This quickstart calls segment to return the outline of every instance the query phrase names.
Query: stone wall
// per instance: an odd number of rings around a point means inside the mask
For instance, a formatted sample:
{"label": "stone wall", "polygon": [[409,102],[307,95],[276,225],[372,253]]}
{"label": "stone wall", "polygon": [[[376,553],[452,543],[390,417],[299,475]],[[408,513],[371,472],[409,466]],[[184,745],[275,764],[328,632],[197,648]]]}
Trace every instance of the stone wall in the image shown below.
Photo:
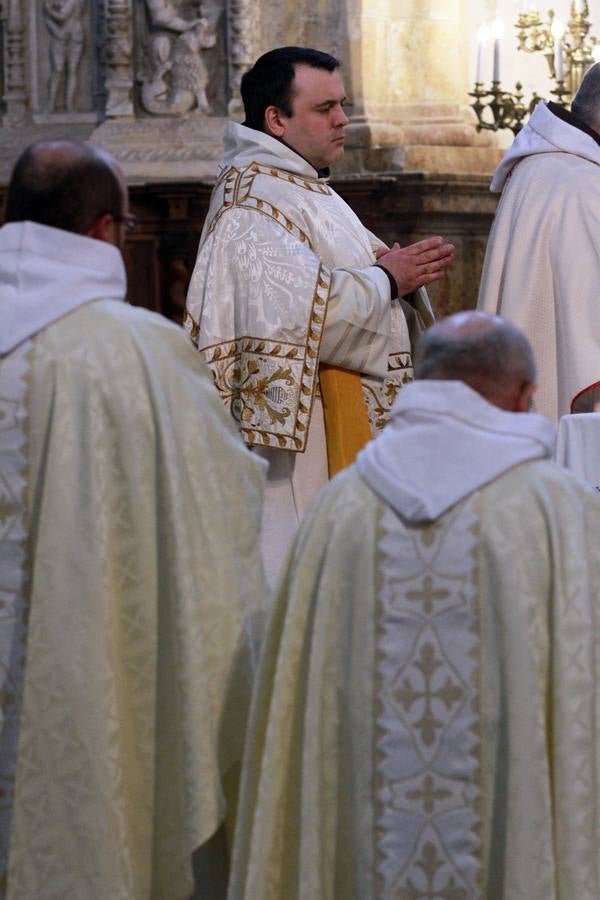
{"label": "stone wall", "polygon": [[291,5],[259,0],[0,0],[0,185],[6,184],[15,157],[36,138],[68,135],[91,140],[111,151],[124,167],[140,222],[127,246],[131,299],[178,318],[220,154],[223,130],[229,118],[240,118],[239,83],[242,74],[259,54],[276,45],[295,43],[322,47],[341,59],[351,116],[344,158],[336,168],[334,184],[368,225],[385,239],[407,241],[438,232],[458,243],[459,258],[452,276],[432,291],[439,313],[473,304],[494,202],[487,192],[487,183],[500,155],[491,136],[476,133],[466,104],[468,39],[462,0],[414,0],[408,5],[389,0],[300,0]]}

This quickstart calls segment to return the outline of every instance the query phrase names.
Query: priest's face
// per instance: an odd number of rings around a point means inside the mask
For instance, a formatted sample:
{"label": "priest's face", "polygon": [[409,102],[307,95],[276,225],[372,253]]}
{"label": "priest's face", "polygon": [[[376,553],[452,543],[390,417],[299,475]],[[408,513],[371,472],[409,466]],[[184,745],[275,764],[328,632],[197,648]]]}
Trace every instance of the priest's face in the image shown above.
{"label": "priest's face", "polygon": [[330,71],[297,64],[292,88],[292,116],[288,117],[281,110],[277,110],[269,130],[308,161],[316,169],[327,167],[341,157],[344,151],[345,127],[349,120],[343,108],[346,99],[343,85],[337,70]]}

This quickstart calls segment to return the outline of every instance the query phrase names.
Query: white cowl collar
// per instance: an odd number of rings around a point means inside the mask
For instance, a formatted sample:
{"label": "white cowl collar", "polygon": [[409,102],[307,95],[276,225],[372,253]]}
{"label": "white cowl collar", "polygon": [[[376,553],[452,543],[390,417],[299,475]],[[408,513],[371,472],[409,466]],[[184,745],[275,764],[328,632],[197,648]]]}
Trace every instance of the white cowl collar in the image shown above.
{"label": "white cowl collar", "polygon": [[0,356],[6,355],[22,342],[82,304],[98,299],[124,300],[126,290],[126,274],[121,254],[115,246],[99,240],[32,222],[27,221],[5,224],[0,230]]}
{"label": "white cowl collar", "polygon": [[539,102],[525,126],[517,135],[512,145],[507,151],[495,172],[490,187],[491,192],[501,192],[511,171],[522,159],[534,155],[563,152],[579,156],[600,166],[600,147],[591,136],[555,115],[544,102]]}
{"label": "white cowl collar", "polygon": [[316,179],[318,175],[317,170],[301,156],[290,147],[273,137],[267,134],[234,122],[229,122],[226,127],[224,135],[224,154],[220,164],[220,172],[234,165],[238,168],[243,168],[253,162],[258,162],[263,165],[270,165],[305,178]]}
{"label": "white cowl collar", "polygon": [[415,381],[402,389],[392,409],[390,422],[379,436],[368,444],[358,456],[357,467],[371,488],[406,519],[412,522],[433,521],[458,502],[511,468],[523,462],[552,456],[556,430],[542,415],[506,412],[488,403],[484,398],[461,381]]}

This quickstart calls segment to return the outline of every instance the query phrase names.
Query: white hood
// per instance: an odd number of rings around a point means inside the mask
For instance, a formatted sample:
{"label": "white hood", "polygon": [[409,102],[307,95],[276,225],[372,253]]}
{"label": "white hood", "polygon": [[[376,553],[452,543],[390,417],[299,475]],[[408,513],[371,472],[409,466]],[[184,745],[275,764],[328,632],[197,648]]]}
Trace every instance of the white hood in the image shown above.
{"label": "white hood", "polygon": [[23,341],[30,338],[46,326],[83,304],[96,299],[124,300],[126,290],[126,276],[123,261],[119,250],[109,243],[58,229],[27,221],[7,224],[0,228],[0,356],[6,355]]}
{"label": "white hood", "polygon": [[552,113],[544,102],[539,102],[526,124],[516,137],[495,172],[490,187],[491,192],[501,192],[508,177],[514,166],[524,158],[536,154],[556,152],[565,152],[582,157],[600,166],[600,147],[590,135],[564,121]]}
{"label": "white hood", "polygon": [[224,155],[220,163],[220,172],[234,164],[238,169],[257,161],[262,165],[272,165],[300,176],[315,179],[319,176],[314,167],[288,146],[275,138],[267,134],[234,122],[228,122],[224,134]]}
{"label": "white hood", "polygon": [[411,383],[402,389],[392,409],[390,422],[379,436],[368,444],[358,456],[357,467],[369,486],[403,517],[412,522],[433,521],[458,502],[516,465],[531,460],[550,457],[554,450],[555,430],[548,420],[537,414],[510,413],[493,406],[463,382],[422,380]]}

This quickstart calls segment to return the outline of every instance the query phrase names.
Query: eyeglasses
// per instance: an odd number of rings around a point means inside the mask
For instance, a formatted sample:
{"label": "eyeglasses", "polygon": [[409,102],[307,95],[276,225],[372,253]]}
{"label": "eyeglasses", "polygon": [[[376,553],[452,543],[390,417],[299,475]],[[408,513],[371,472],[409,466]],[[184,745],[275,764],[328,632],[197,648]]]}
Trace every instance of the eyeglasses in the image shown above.
{"label": "eyeglasses", "polygon": [[124,226],[126,234],[128,234],[133,231],[138,221],[136,216],[130,213],[122,215],[113,215],[113,220],[117,223],[122,223]]}

